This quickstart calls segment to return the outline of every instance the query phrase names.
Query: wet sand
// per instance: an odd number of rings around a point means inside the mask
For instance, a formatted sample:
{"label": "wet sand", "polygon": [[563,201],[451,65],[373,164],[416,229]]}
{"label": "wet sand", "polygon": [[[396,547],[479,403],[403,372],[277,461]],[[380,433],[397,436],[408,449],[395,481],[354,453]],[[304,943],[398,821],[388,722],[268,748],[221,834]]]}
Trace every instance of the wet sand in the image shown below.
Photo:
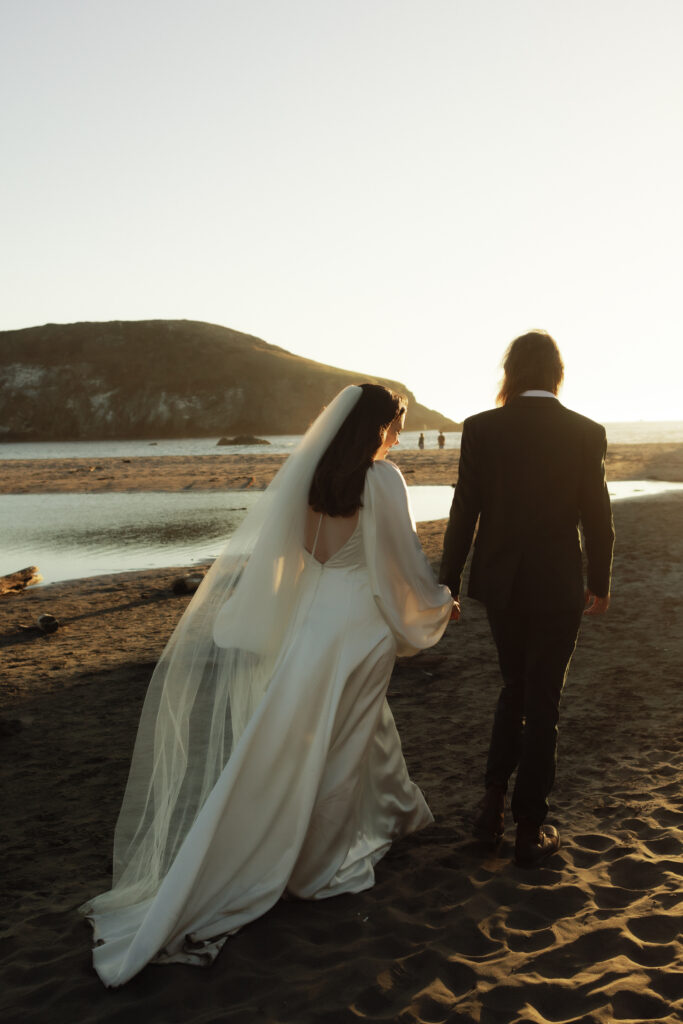
{"label": "wet sand", "polygon": [[[180,570],[159,570],[59,583],[0,599],[2,665],[3,911],[0,951],[0,1020],[61,1024],[260,1022],[271,1024],[350,1024],[359,1020],[493,1024],[638,1021],[680,1022],[683,1014],[683,697],[680,683],[683,658],[683,493],[618,502],[615,506],[617,537],[612,608],[604,619],[586,620],[564,695],[558,773],[550,818],[561,830],[563,846],[542,868],[524,871],[512,862],[512,826],[496,856],[469,839],[499,678],[482,608],[465,599],[463,617],[432,651],[397,663],[389,694],[412,775],[422,788],[437,818],[433,826],[398,843],[377,869],[377,885],[368,892],[315,903],[283,902],[231,939],[212,969],[151,965],[121,990],[105,990],[90,966],[90,930],[75,910],[85,898],[109,886],[111,845],[141,704],[151,670],[189,598],[174,595],[170,585]],[[671,452],[647,454],[642,449],[682,446],[633,446],[636,479],[671,463]],[[445,523],[427,523],[418,532],[436,565]],[[39,613],[57,615],[61,629],[46,637],[32,628]]]}
{"label": "wet sand", "polygon": [[[176,456],[103,459],[95,462],[87,459],[33,460],[0,460],[0,494],[53,492],[218,490],[250,488],[261,489],[267,486],[285,459],[284,455],[217,454],[205,456]],[[608,450],[607,467],[608,477],[613,480],[650,479],[683,482],[683,443],[615,445]],[[411,484],[451,484],[457,481],[458,450],[394,451],[391,456]]]}

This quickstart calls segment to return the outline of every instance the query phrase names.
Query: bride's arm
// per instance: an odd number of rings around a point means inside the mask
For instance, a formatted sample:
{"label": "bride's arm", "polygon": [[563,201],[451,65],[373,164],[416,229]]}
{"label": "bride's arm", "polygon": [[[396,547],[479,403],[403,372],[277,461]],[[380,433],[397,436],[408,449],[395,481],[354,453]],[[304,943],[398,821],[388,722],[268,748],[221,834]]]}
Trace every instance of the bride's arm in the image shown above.
{"label": "bride's arm", "polygon": [[447,587],[438,584],[417,536],[405,482],[398,468],[390,462],[376,461],[367,473],[361,517],[365,554],[374,595],[381,612],[397,640],[399,655],[413,654],[438,642],[451,616],[453,600]]}

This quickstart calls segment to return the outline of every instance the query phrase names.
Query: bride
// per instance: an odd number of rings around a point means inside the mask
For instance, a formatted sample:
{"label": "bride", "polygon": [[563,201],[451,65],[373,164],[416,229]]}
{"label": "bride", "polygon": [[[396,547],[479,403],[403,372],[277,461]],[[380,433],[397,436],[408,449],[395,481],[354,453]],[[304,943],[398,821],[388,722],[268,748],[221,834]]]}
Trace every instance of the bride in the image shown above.
{"label": "bride", "polygon": [[216,957],[228,935],[268,911],[286,892],[305,899],[321,899],[372,887],[375,865],[396,839],[433,821],[423,795],[408,776],[397,731],[385,697],[396,655],[409,655],[437,643],[451,616],[453,601],[447,588],[437,584],[416,535],[403,476],[384,456],[398,440],[405,415],[404,399],[380,385],[365,384],[345,388],[316,420],[209,571],[172,636],[154,672],[142,712],[127,786],[115,833],[113,887],[80,908],[95,928],[94,966],[105,986],[121,986],[151,961],[208,964]]}

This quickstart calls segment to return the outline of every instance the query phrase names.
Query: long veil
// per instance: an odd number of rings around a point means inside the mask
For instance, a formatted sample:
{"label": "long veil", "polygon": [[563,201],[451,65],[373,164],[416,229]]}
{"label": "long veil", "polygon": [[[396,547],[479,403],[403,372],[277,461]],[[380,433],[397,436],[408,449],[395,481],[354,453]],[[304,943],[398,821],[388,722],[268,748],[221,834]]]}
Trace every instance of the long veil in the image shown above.
{"label": "long veil", "polygon": [[128,781],[115,832],[112,889],[92,899],[81,908],[84,913],[103,912],[140,903],[154,895],[192,825],[230,757],[233,748],[265,692],[296,615],[298,580],[304,565],[302,551],[308,492],[317,463],[362,393],[359,386],[346,387],[318,417],[214,563],[174,631],[154,671],[142,711]]}

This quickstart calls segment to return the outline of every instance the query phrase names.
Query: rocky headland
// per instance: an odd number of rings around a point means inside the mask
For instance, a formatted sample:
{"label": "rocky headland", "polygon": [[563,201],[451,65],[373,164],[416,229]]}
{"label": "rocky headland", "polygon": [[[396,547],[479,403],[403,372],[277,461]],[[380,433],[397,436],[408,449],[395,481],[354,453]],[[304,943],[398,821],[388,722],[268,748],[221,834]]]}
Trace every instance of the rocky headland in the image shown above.
{"label": "rocky headland", "polygon": [[324,365],[298,356],[255,337],[224,327],[196,321],[155,320],[96,323],[52,324],[0,333],[0,441],[139,439],[245,434],[295,434],[303,432],[321,409],[343,386],[365,380],[383,383],[405,394],[409,401],[407,429],[457,429],[459,424],[420,404],[402,383]]}

